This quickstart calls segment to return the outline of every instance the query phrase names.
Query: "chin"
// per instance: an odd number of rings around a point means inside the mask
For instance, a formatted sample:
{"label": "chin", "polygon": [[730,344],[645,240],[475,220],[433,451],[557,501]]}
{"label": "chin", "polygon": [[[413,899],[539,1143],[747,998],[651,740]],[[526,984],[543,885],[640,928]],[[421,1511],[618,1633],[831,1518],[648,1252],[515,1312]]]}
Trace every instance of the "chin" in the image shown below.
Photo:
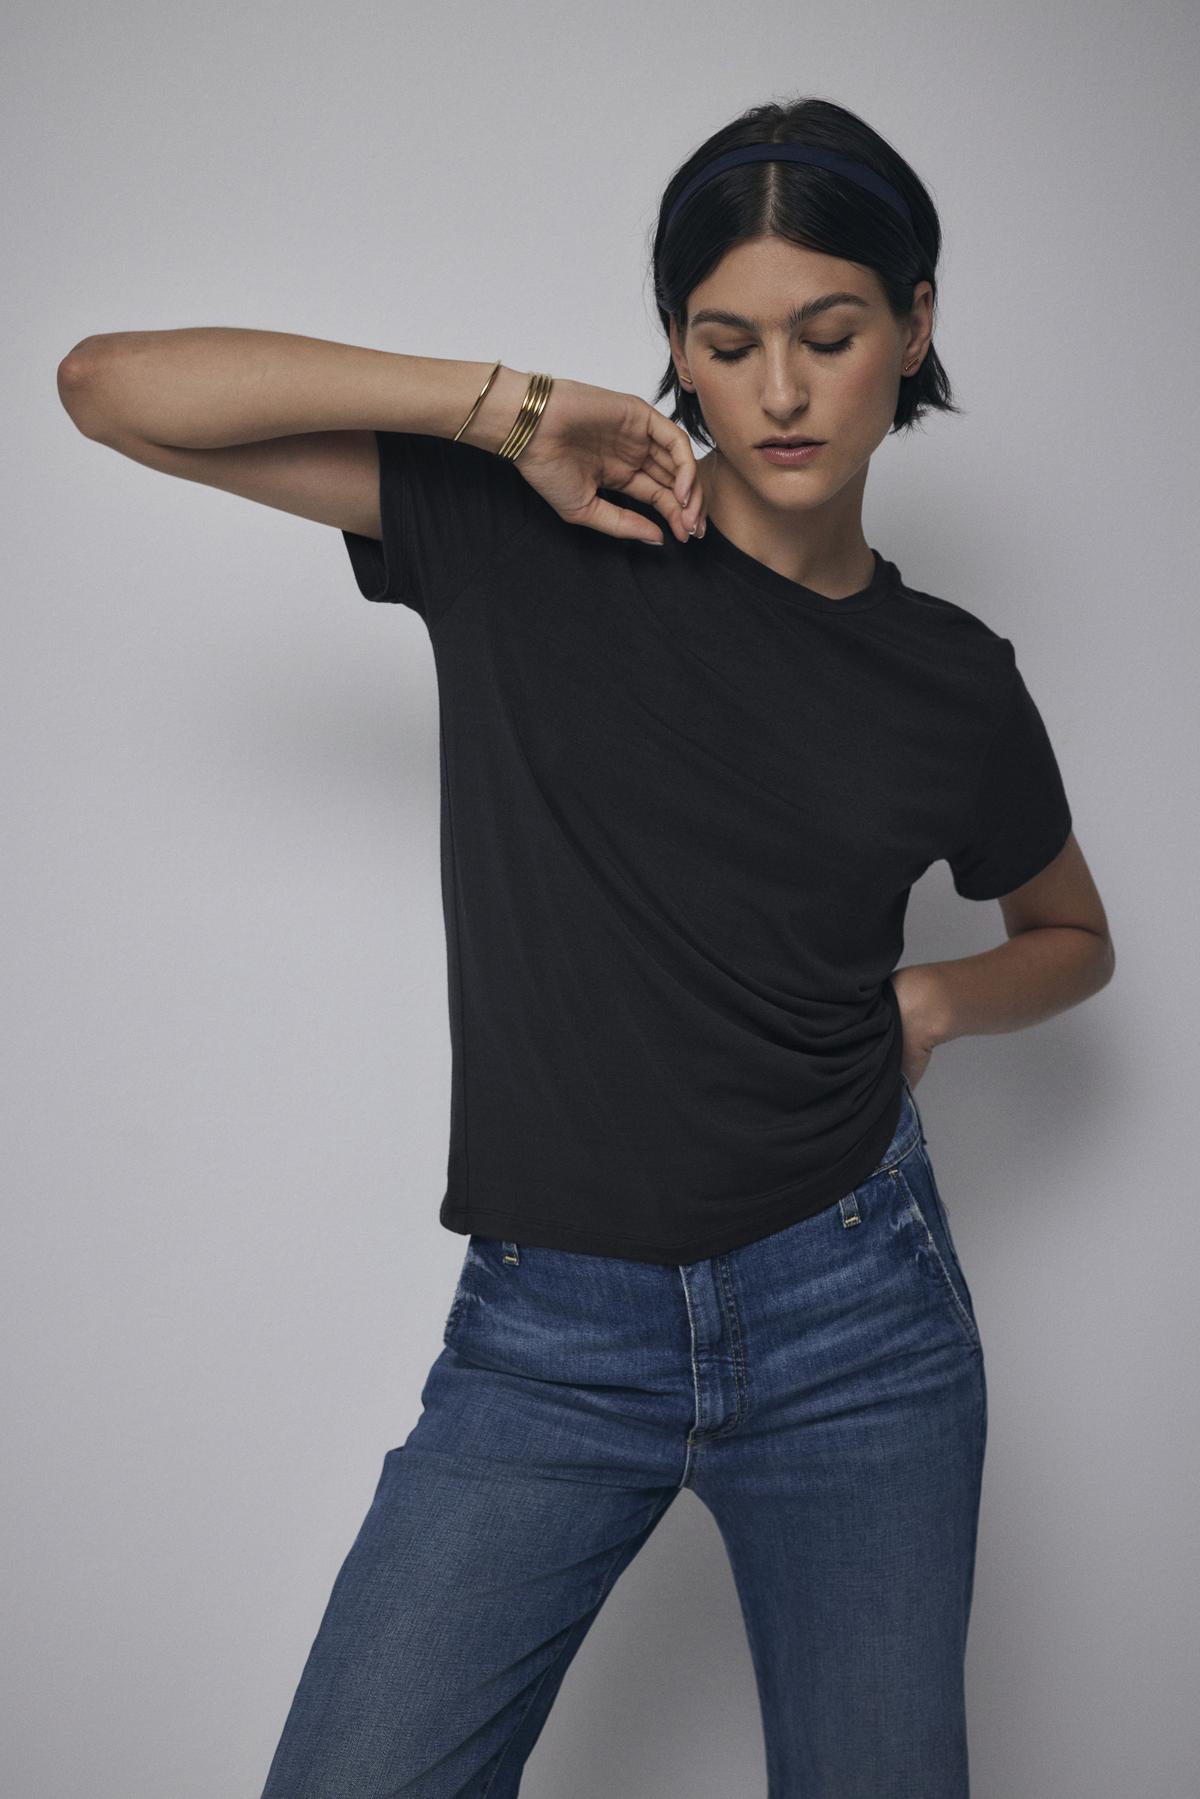
{"label": "chin", "polygon": [[765,484],[760,480],[754,483],[754,488],[767,504],[787,512],[802,513],[822,504],[828,499],[830,491],[829,484],[815,479],[813,470],[804,468],[790,470],[767,464],[774,478]]}

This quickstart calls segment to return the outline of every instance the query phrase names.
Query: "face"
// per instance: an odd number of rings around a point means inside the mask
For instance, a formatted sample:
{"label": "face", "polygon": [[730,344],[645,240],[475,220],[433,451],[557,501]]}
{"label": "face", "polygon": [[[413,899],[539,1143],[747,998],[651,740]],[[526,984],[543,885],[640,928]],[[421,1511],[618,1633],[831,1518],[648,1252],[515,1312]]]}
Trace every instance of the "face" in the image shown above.
{"label": "face", "polygon": [[[697,394],[722,464],[721,481],[733,478],[769,507],[807,511],[820,507],[857,485],[860,497],[870,456],[892,427],[903,367],[915,368],[926,351],[932,327],[932,287],[927,281],[917,285],[911,322],[893,318],[875,271],[768,236],[736,244],[688,297],[688,328],[682,342],[671,319],[671,348],[681,383]],[[772,462],[756,445],[778,435],[821,439],[823,446],[807,462],[788,466]],[[834,295],[842,295],[836,304],[820,306],[803,319],[788,314]]]}

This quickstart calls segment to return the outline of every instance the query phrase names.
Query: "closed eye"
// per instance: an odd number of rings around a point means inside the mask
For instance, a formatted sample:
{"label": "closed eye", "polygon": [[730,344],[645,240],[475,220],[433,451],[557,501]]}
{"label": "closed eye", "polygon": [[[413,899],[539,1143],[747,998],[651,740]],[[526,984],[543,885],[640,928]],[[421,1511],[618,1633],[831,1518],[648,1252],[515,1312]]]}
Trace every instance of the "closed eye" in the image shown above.
{"label": "closed eye", "polygon": [[[840,353],[846,350],[853,341],[853,333],[836,342],[827,344],[814,342],[808,346],[820,354],[827,355]],[[714,348],[710,351],[713,359],[729,362],[737,361],[746,355],[752,346],[744,346],[736,350],[724,351]]]}

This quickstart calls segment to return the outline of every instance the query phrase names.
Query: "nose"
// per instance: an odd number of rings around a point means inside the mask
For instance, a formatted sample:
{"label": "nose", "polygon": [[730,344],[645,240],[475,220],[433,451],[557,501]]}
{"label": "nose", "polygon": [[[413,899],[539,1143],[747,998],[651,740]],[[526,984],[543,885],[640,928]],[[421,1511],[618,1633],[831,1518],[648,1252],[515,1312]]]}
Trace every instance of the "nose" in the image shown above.
{"label": "nose", "polygon": [[801,359],[786,348],[767,352],[761,400],[764,412],[779,422],[779,429],[793,429],[797,413],[806,410],[809,398],[807,372]]}

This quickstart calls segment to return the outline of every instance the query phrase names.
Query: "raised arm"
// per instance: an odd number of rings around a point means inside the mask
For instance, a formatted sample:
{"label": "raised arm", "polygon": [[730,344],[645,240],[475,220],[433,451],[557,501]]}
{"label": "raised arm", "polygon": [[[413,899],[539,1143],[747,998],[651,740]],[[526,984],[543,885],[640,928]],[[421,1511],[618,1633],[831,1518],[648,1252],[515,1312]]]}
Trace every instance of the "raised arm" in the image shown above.
{"label": "raised arm", "polygon": [[[58,391],[64,407],[81,433],[159,471],[203,483],[344,530],[380,536],[375,428],[453,437],[471,409],[493,363],[412,356],[292,334],[230,327],[192,327],[183,329],[103,334],[82,339],[57,366]],[[505,440],[526,391],[529,375],[502,366],[461,440],[495,452]]]}
{"label": "raised arm", "polygon": [[[58,389],[63,405],[82,434],[148,466],[366,537],[381,537],[376,430],[453,438],[465,421],[494,365],[490,362],[418,357],[292,334],[228,327],[193,327],[170,330],[103,334],[82,339],[57,366]],[[622,491],[655,507],[680,540],[702,524],[703,496],[698,490],[694,452],[684,430],[638,396],[556,377],[549,401],[516,466],[532,487],[567,521],[614,535],[661,542],[661,535],[637,513],[603,498],[603,487]],[[501,366],[459,441],[495,453],[503,445],[526,395],[530,375]]]}

